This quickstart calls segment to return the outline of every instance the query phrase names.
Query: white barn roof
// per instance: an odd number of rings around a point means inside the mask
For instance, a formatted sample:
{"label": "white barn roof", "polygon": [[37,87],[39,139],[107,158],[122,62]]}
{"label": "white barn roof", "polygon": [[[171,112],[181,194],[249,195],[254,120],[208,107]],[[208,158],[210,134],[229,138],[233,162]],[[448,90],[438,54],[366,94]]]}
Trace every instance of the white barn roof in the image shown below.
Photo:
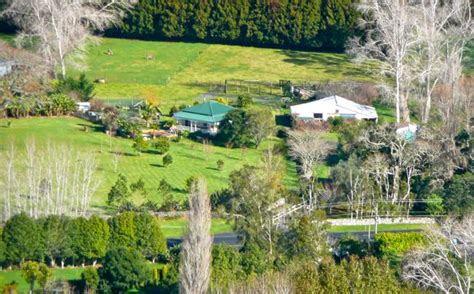
{"label": "white barn roof", "polygon": [[316,114],[322,114],[322,119],[326,121],[329,117],[333,116],[352,117],[358,119],[377,119],[378,117],[377,113],[374,107],[359,104],[342,97],[335,95],[314,101],[302,104],[291,106],[291,113],[301,118],[314,118]]}

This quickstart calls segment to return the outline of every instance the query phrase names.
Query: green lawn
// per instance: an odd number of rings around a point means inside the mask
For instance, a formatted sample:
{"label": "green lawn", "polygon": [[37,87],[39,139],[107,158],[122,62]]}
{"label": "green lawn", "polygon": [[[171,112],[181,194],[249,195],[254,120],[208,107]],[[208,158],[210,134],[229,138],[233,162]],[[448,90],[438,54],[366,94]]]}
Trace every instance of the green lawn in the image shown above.
{"label": "green lawn", "polygon": [[[184,235],[186,230],[187,224],[188,221],[184,218],[177,218],[175,219],[165,219],[161,221],[160,226],[162,231],[166,238],[171,238],[180,237]],[[223,219],[212,219],[211,234],[216,234],[227,233],[232,232],[232,224],[228,223]]]}
{"label": "green lawn", "polygon": [[[21,270],[12,270],[10,271],[0,271],[0,289],[5,284],[15,281],[18,285],[18,289],[20,293],[27,293],[29,289],[29,286],[25,280],[21,276]],[[81,279],[81,274],[84,269],[82,268],[67,268],[63,269],[57,268],[52,270],[53,276],[53,280],[66,281],[72,282],[73,281],[77,281]],[[160,268],[164,265],[160,264],[146,264],[150,269],[155,267]],[[39,289],[39,285],[36,285],[35,289]]]}
{"label": "green lawn", "polygon": [[[327,80],[368,80],[366,70],[369,65],[352,63],[347,55],[341,54],[323,53],[224,45],[172,42],[158,42],[103,38],[99,45],[90,46],[87,61],[88,67],[85,72],[92,80],[105,78],[106,84],[97,85],[97,97],[103,99],[142,98],[146,97],[159,101],[166,110],[173,104],[189,103],[196,99],[199,95],[208,92],[210,84],[223,83],[227,79],[261,80],[276,83],[280,80],[308,81]],[[106,54],[110,48],[114,55]],[[150,61],[146,56],[154,56]]]}
{"label": "green lawn", "polygon": [[[166,179],[172,186],[176,195],[180,197],[185,197],[185,182],[188,177],[200,175],[207,179],[209,192],[214,192],[220,189],[227,187],[229,174],[245,164],[257,164],[262,153],[262,149],[278,142],[280,139],[275,138],[265,141],[259,149],[248,149],[244,152],[240,149],[227,149],[222,147],[212,146],[209,151],[203,150],[202,144],[185,139],[178,143],[172,141],[169,153],[173,156],[173,163],[167,167],[162,167],[162,156],[157,154],[145,153],[138,155],[132,147],[132,140],[118,137],[111,137],[100,131],[94,131],[98,126],[84,120],[70,117],[71,118],[35,118],[12,120],[11,128],[6,128],[6,120],[0,120],[0,158],[12,141],[17,147],[18,152],[24,150],[24,142],[33,139],[39,147],[44,147],[48,142],[65,144],[74,149],[84,151],[95,157],[98,165],[97,179],[100,183],[99,189],[92,201],[93,205],[99,206],[104,204],[109,190],[117,178],[117,173],[126,174],[130,183],[142,177],[148,190],[148,199],[160,202],[161,198],[157,190],[158,185],[161,179]],[[289,160],[285,182],[289,187],[296,187],[297,179],[295,163]],[[116,150],[124,153],[119,162],[118,171],[114,173],[113,154]],[[224,167],[222,171],[218,171],[216,162],[220,159],[224,161]],[[147,199],[140,197],[134,200],[138,204]],[[84,126],[89,128],[88,132],[83,131]]]}
{"label": "green lawn", "polygon": [[[419,224],[382,224],[378,225],[378,232],[384,231],[399,230],[415,230],[422,229],[427,225]],[[331,226],[328,231],[334,233],[346,233],[363,232],[367,232],[370,226],[358,225],[353,225],[351,226]],[[373,224],[370,229],[373,233],[374,229]]]}

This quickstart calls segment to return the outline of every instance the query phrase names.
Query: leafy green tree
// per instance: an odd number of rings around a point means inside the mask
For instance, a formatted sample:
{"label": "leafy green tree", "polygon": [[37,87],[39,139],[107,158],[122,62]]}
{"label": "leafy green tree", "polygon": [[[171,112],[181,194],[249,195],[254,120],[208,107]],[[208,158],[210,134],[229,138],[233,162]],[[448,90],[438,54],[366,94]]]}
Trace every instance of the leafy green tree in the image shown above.
{"label": "leafy green tree", "polygon": [[36,281],[40,286],[44,290],[48,281],[52,278],[52,272],[45,264],[32,261],[27,262],[23,263],[21,269],[21,273],[22,277],[26,280],[30,287],[30,293],[33,293]]}
{"label": "leafy green tree", "polygon": [[131,184],[130,186],[130,190],[133,192],[139,191],[144,192],[145,192],[145,183],[142,178],[139,178],[136,182]]}
{"label": "leafy green tree", "polygon": [[469,172],[459,175],[455,175],[450,182],[447,183],[445,188],[443,197],[444,199],[444,207],[448,208],[451,213],[459,215],[471,211],[474,207],[474,174]]}
{"label": "leafy green tree", "polygon": [[242,258],[240,252],[234,248],[226,246],[221,245],[217,245],[213,247],[212,254],[212,263],[211,286],[212,289],[228,289],[231,285],[239,280],[243,280],[245,277],[243,269],[241,265]]}
{"label": "leafy green tree", "polygon": [[140,154],[145,151],[149,148],[149,142],[145,140],[143,136],[139,135],[135,137],[134,142],[132,147]]}
{"label": "leafy green tree", "polygon": [[119,247],[110,249],[107,253],[104,260],[103,265],[99,272],[99,277],[107,283],[113,293],[124,293],[131,288],[139,286],[147,280],[147,269],[145,265],[145,261],[138,251],[132,248]]}
{"label": "leafy green tree", "polygon": [[219,133],[218,135],[221,140],[229,144],[241,147],[246,146],[250,146],[252,143],[252,137],[248,125],[247,116],[245,111],[239,109],[235,109],[226,114],[226,115],[219,125]]}
{"label": "leafy green tree", "polygon": [[85,74],[82,73],[77,80],[71,77],[64,79],[60,79],[56,87],[56,91],[60,93],[74,97],[81,101],[90,101],[94,96],[95,84],[87,78]]}
{"label": "leafy green tree", "polygon": [[45,254],[49,261],[53,268],[59,258],[64,265],[64,260],[73,256],[73,252],[71,235],[69,233],[70,226],[70,222],[68,218],[64,216],[51,215],[49,216],[41,222],[42,224],[45,248]]}
{"label": "leafy green tree", "polygon": [[92,216],[89,220],[82,217],[78,218],[72,220],[72,230],[73,246],[76,258],[79,258],[84,265],[86,261],[91,261],[94,266],[97,260],[103,258],[108,247],[110,235],[109,225],[104,220],[97,216]]}
{"label": "leafy green tree", "polygon": [[139,114],[141,118],[145,121],[147,129],[148,128],[150,128],[151,123],[158,118],[160,112],[159,107],[145,100],[139,110]]}
{"label": "leafy green tree", "polygon": [[237,99],[237,106],[242,107],[240,108],[245,108],[251,106],[253,104],[253,100],[250,96],[246,94],[241,94],[243,95],[239,95]]}
{"label": "leafy green tree", "polygon": [[97,269],[93,267],[87,267],[81,274],[81,279],[84,284],[85,288],[89,291],[88,292],[94,293],[97,289],[99,282],[100,278]]}
{"label": "leafy green tree", "polygon": [[443,198],[438,195],[433,193],[429,195],[426,199],[426,211],[430,214],[434,216],[442,215],[443,214],[445,210],[443,204]]}
{"label": "leafy green tree", "polygon": [[22,263],[26,260],[42,260],[44,253],[44,248],[41,231],[41,228],[37,226],[36,222],[29,217],[25,213],[21,213],[10,218],[6,223],[2,233],[2,238],[6,248],[6,260],[11,263]]}
{"label": "leafy green tree", "polygon": [[134,223],[136,231],[135,233],[136,239],[137,244],[135,248],[146,258],[151,259],[154,264],[156,258],[161,255],[166,255],[167,251],[166,240],[162,232],[157,218],[147,213],[141,213],[135,215]]}
{"label": "leafy green tree", "polygon": [[124,175],[120,174],[119,173],[117,181],[115,183],[112,187],[108,194],[108,197],[107,204],[111,206],[118,207],[127,201],[130,196],[130,192],[128,186],[127,179]]}
{"label": "leafy green tree", "polygon": [[308,216],[303,216],[292,225],[285,237],[286,245],[286,252],[289,252],[291,258],[295,258],[313,260],[317,260],[327,255],[329,251],[328,249],[326,232],[329,226],[325,221],[325,216],[323,211],[316,211]]}
{"label": "leafy green tree", "polygon": [[170,144],[168,139],[164,137],[160,137],[152,143],[153,148],[160,154],[164,154],[168,152],[170,148]]}
{"label": "leafy green tree", "polygon": [[110,247],[117,247],[136,248],[137,240],[135,220],[135,212],[128,211],[117,215],[109,219],[110,233],[111,231],[110,242]]}
{"label": "leafy green tree", "polygon": [[0,241],[0,266],[5,262],[6,258],[6,248],[5,244],[1,238]]}
{"label": "leafy green tree", "polygon": [[376,234],[374,240],[374,244],[376,252],[379,257],[389,259],[393,261],[398,262],[403,255],[411,249],[422,246],[426,245],[426,239],[423,233],[417,232],[411,232],[395,233],[385,232]]}
{"label": "leafy green tree", "polygon": [[223,160],[219,159],[217,162],[217,167],[219,171],[222,171],[224,167],[224,163],[225,164]]}
{"label": "leafy green tree", "polygon": [[247,123],[251,137],[252,137],[256,147],[258,147],[262,141],[273,133],[274,133],[276,125],[275,124],[275,119],[272,113],[269,109],[250,109],[247,113]]}
{"label": "leafy green tree", "polygon": [[170,165],[170,163],[171,165],[173,161],[173,157],[169,154],[167,154],[163,156],[162,161],[163,166],[165,166],[165,167]]}
{"label": "leafy green tree", "polygon": [[75,111],[76,107],[75,101],[71,98],[70,97],[63,94],[51,94],[49,97],[51,101],[53,113],[56,115],[66,115],[71,113]]}

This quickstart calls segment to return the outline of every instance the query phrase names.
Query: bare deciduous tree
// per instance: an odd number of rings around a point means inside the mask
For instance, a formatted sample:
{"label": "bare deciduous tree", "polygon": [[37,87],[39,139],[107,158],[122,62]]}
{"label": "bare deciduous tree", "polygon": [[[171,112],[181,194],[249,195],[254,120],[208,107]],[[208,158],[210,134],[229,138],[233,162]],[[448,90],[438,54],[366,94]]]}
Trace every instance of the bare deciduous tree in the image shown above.
{"label": "bare deciduous tree", "polygon": [[421,248],[408,254],[403,265],[403,279],[414,282],[419,287],[445,293],[457,293],[466,294],[471,293],[471,281],[472,269],[474,265],[474,216],[470,215],[459,221],[453,218],[449,218],[438,227],[434,227],[427,232],[428,248]]}
{"label": "bare deciduous tree", "polygon": [[6,8],[2,14],[10,18],[21,29],[17,39],[19,44],[31,44],[33,39],[37,51],[43,58],[44,62],[48,65],[54,76],[56,76],[56,67],[60,66],[63,79],[66,75],[66,59],[74,53],[76,60],[82,59],[87,41],[91,40],[91,31],[102,31],[108,27],[119,22],[127,9],[132,5],[130,0],[112,0],[108,1],[98,0],[8,0]]}
{"label": "bare deciduous tree", "polygon": [[298,162],[301,174],[304,179],[310,183],[309,192],[308,194],[310,205],[313,205],[313,187],[312,182],[313,172],[316,164],[320,163],[327,155],[330,148],[329,144],[321,136],[321,132],[316,131],[309,129],[305,129],[301,130],[293,130],[288,132],[288,144],[290,149],[289,154]]}
{"label": "bare deciduous tree", "polygon": [[365,0],[358,6],[364,14],[370,15],[363,24],[367,32],[367,39],[363,42],[358,38],[353,39],[349,44],[349,52],[363,58],[369,57],[381,60],[380,69],[396,82],[393,90],[390,82],[385,83],[385,87],[393,93],[396,105],[396,115],[397,123],[410,120],[409,114],[408,103],[409,85],[412,81],[413,77],[409,74],[409,59],[414,47],[418,43],[417,36],[414,32],[415,24],[411,11],[413,8],[409,0]]}
{"label": "bare deciduous tree", "polygon": [[92,156],[74,152],[66,146],[49,145],[38,148],[34,141],[27,143],[24,154],[16,153],[12,144],[5,156],[3,169],[4,173],[0,178],[0,200],[3,206],[5,220],[18,213],[25,212],[35,218],[54,214],[55,215],[85,216],[89,209],[91,196],[95,193],[99,183],[94,176],[96,169],[95,160]]}
{"label": "bare deciduous tree", "polygon": [[207,293],[209,284],[211,265],[211,256],[212,238],[210,234],[211,218],[211,213],[210,200],[208,195],[205,180],[199,179],[193,183],[189,201],[190,210],[189,214],[188,231],[183,243],[180,271],[180,292],[184,293],[201,294]]}

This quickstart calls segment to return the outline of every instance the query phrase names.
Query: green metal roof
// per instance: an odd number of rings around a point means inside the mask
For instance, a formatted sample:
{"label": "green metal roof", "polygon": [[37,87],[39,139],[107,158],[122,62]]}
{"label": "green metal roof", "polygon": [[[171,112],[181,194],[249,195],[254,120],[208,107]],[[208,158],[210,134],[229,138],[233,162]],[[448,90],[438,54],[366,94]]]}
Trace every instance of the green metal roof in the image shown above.
{"label": "green metal roof", "polygon": [[175,118],[198,121],[209,123],[214,123],[222,121],[227,113],[234,109],[233,107],[219,103],[215,101],[210,101],[205,103],[199,104],[182,110],[174,114]]}

